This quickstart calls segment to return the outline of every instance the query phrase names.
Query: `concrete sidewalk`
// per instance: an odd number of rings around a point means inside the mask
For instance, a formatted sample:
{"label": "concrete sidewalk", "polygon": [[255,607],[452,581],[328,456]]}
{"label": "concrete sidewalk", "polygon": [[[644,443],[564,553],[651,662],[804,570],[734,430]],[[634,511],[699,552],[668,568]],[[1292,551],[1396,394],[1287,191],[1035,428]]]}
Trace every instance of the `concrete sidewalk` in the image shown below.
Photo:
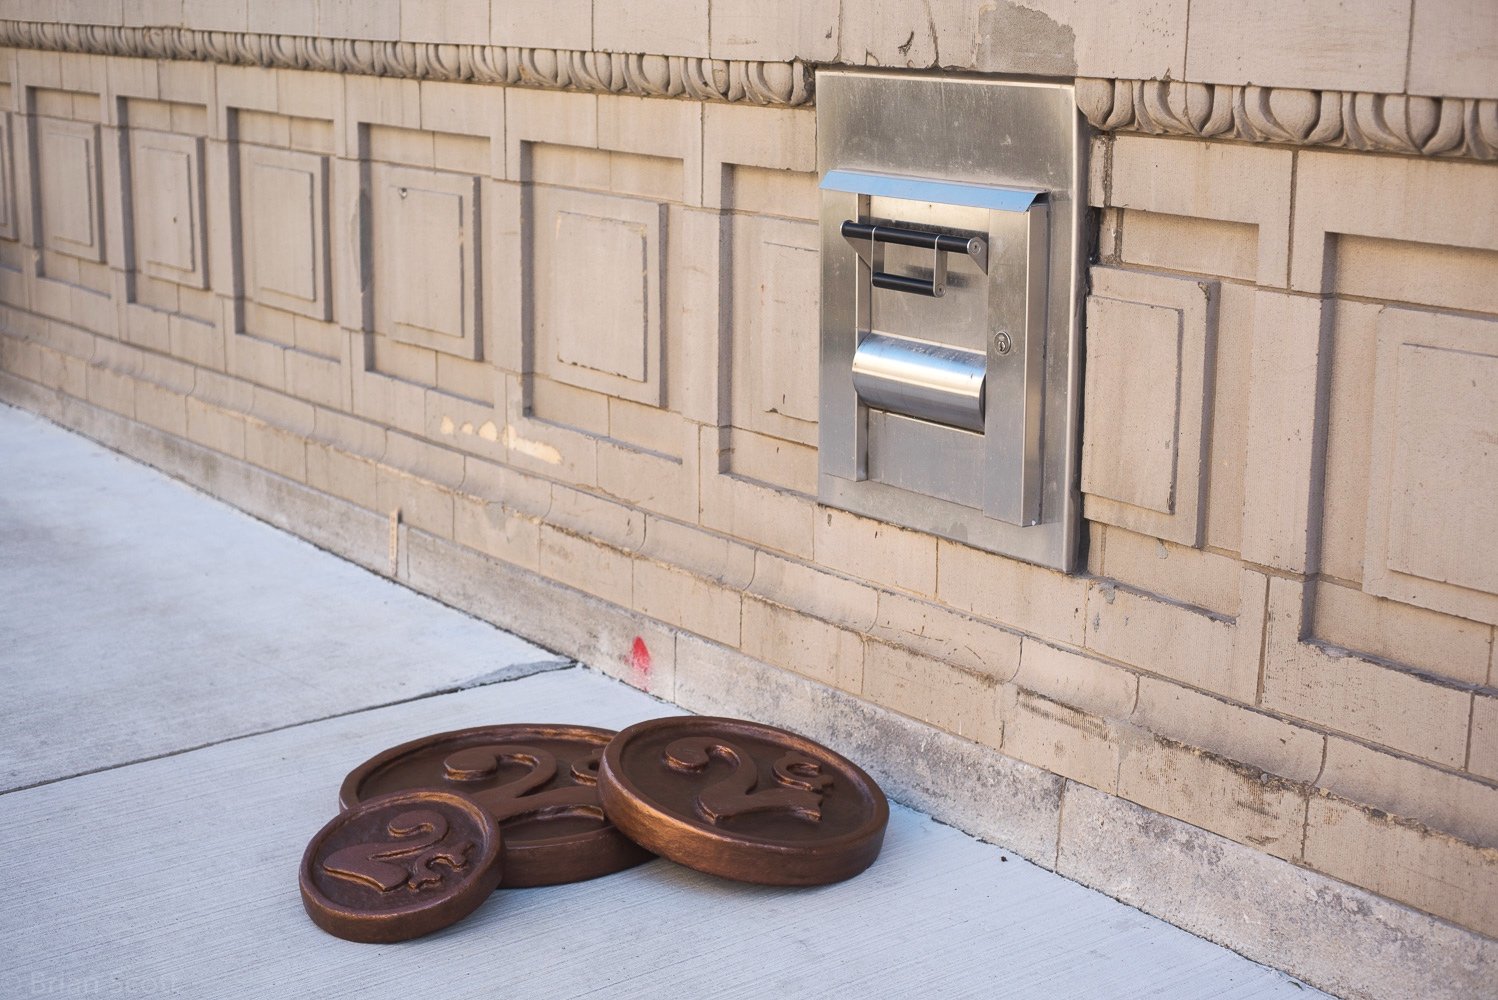
{"label": "concrete sidewalk", "polygon": [[8,904],[0,910],[0,995],[13,996],[580,997],[584,996],[777,997],[899,996],[1252,998],[1321,996],[1297,982],[897,805],[876,865],[850,882],[809,890],[767,889],[722,881],[661,861],[586,884],[498,892],[470,919],[434,936],[393,946],[354,945],[323,934],[302,913],[295,873],[305,842],[334,812],[342,775],[381,748],[432,732],[487,722],[571,722],[616,728],[679,710],[330,556],[173,481],[20,411],[0,405],[0,731],[0,839],[13,859]]}

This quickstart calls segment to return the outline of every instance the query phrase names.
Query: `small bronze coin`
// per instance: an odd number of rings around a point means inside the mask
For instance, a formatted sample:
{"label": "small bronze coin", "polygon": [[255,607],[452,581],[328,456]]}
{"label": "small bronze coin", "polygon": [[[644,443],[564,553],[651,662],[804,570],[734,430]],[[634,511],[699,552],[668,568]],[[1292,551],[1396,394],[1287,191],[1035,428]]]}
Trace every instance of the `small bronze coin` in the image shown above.
{"label": "small bronze coin", "polygon": [[607,816],[629,837],[658,854],[698,870],[736,880],[769,885],[815,885],[844,880],[866,869],[879,854],[889,815],[887,800],[873,780],[852,762],[813,741],[787,731],[742,720],[688,716],[642,722],[621,732],[605,749],[598,785]]}
{"label": "small bronze coin", "polygon": [[428,788],[462,791],[483,805],[504,832],[504,876],[501,885],[508,888],[549,885],[586,880],[629,868],[654,856],[624,836],[605,816],[596,786],[600,756],[615,732],[584,726],[513,724],[471,728],[425,737],[387,750],[354,769],[341,785],[340,805],[347,809],[375,795],[399,789]]}
{"label": "small bronze coin", "polygon": [[302,858],[299,877],[301,896],[307,913],[320,928],[340,938],[359,942],[390,943],[418,937],[451,925],[474,911],[495,889],[501,878],[501,835],[496,823],[482,806],[463,794],[417,789],[376,797],[337,816],[312,838]]}

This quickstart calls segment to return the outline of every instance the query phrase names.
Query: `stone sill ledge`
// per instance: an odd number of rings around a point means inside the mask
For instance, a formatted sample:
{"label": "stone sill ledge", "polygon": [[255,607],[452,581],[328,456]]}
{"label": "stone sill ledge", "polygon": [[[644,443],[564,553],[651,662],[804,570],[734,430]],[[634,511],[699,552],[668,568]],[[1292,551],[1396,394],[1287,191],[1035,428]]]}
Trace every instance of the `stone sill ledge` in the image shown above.
{"label": "stone sill ledge", "polygon": [[[804,61],[723,60],[709,57],[409,41],[382,41],[241,32],[0,20],[0,46],[79,54],[183,60],[236,65],[658,97],[796,107],[814,104],[814,65]],[[1105,132],[1120,131],[1485,160],[1498,160],[1498,100],[1152,80],[1078,78],[1078,107],[1093,127]]]}

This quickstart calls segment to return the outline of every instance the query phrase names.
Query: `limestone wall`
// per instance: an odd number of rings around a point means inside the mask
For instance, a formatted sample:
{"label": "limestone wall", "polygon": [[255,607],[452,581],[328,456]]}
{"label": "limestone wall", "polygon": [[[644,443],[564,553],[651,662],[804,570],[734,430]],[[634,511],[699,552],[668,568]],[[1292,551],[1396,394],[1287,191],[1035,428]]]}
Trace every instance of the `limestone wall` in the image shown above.
{"label": "limestone wall", "polygon": [[[87,432],[361,562],[685,705],[776,718],[863,754],[896,795],[1071,876],[1343,994],[1379,996],[1472,995],[1498,971],[1498,231],[1498,7],[1474,0],[1285,3],[1260,16],[1226,0],[994,3],[687,2],[675,4],[370,0],[294,3],[0,2],[0,239],[0,396]],[[1079,109],[1095,127],[1090,184],[1098,247],[1087,305],[1083,488],[1088,526],[1087,572],[1069,577],[816,504],[817,262],[814,66],[837,63],[1077,76]]]}

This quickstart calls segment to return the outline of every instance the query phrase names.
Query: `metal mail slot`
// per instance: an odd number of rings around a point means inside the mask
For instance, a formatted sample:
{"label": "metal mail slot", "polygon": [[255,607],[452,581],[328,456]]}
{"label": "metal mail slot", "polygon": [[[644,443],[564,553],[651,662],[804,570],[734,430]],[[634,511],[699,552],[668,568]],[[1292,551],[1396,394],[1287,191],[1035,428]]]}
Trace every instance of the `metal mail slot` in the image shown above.
{"label": "metal mail slot", "polygon": [[824,503],[1068,570],[1076,559],[1078,526],[1076,400],[1081,204],[1077,195],[1083,144],[1070,86],[841,70],[818,74],[818,154],[822,177],[822,295],[819,493]]}
{"label": "metal mail slot", "polygon": [[982,353],[902,338],[872,334],[862,339],[856,349],[852,366],[853,383],[863,404],[981,434],[984,429],[984,382],[986,375],[986,358]]}

